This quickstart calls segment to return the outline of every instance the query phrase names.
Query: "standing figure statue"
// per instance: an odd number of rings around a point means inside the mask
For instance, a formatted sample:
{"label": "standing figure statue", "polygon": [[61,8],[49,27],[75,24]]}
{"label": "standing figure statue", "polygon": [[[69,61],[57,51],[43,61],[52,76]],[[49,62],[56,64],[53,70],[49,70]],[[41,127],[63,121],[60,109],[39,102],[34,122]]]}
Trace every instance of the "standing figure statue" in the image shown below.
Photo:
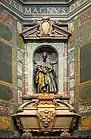
{"label": "standing figure statue", "polygon": [[56,75],[52,65],[52,63],[46,61],[47,59],[47,53],[45,52],[43,52],[42,61],[37,62],[36,65],[35,80],[36,88],[38,93],[43,93],[45,92],[54,93],[52,92],[56,93],[58,91],[56,79]]}

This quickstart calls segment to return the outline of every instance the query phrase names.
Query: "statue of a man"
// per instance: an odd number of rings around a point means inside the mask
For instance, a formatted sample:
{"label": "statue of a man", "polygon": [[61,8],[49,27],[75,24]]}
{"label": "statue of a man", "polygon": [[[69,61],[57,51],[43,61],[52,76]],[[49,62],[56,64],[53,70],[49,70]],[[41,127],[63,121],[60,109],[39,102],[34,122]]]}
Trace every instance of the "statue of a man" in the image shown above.
{"label": "statue of a man", "polygon": [[35,80],[35,82],[37,90],[38,93],[42,93],[46,92],[53,93],[54,91],[54,93],[58,91],[57,87],[56,76],[53,68],[51,63],[46,61],[47,59],[47,53],[45,52],[43,52],[42,61],[37,62],[36,65]]}

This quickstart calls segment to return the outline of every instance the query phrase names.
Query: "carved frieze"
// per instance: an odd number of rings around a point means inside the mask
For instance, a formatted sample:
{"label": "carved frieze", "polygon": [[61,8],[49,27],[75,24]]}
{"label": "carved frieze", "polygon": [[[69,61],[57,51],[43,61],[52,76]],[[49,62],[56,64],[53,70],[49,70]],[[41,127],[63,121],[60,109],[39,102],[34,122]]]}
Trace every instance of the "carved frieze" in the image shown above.
{"label": "carved frieze", "polygon": [[0,103],[0,113],[13,113],[13,105],[5,103]]}

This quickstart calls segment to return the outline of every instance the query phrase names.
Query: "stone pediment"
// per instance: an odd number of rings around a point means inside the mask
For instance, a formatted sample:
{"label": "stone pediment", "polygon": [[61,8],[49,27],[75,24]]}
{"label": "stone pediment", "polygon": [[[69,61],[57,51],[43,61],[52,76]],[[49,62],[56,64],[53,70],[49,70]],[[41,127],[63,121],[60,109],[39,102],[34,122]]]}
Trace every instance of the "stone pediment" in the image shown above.
{"label": "stone pediment", "polygon": [[43,19],[40,21],[36,21],[38,22],[32,23],[30,26],[29,24],[24,26],[23,32],[21,34],[24,39],[24,40],[31,39],[58,39],[67,40],[70,35],[71,35],[70,32],[67,31],[67,25],[60,24],[54,21],[51,21],[48,17],[47,19]]}

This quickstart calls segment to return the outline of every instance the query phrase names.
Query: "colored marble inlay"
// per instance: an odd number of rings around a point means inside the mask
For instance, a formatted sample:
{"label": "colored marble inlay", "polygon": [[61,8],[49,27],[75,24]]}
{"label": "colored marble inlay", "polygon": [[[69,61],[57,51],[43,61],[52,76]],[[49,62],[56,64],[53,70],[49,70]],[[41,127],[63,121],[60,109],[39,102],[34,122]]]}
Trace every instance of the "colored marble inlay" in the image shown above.
{"label": "colored marble inlay", "polygon": [[0,43],[0,80],[7,82],[12,83],[12,48],[10,46],[3,43]]}
{"label": "colored marble inlay", "polygon": [[13,106],[9,104],[5,103],[7,104],[3,103],[0,103],[0,112],[3,113],[13,113]]}
{"label": "colored marble inlay", "polygon": [[72,79],[70,79],[69,84],[70,88],[73,88],[74,86],[74,78]]}
{"label": "colored marble inlay", "polygon": [[74,62],[71,62],[69,65],[69,75],[70,77],[74,76]]}
{"label": "colored marble inlay", "polygon": [[91,129],[91,116],[85,116],[87,117],[83,117],[81,121],[81,129],[86,130]]}
{"label": "colored marble inlay", "polygon": [[79,19],[80,19],[80,24],[81,26],[89,21],[91,21],[91,10],[86,11],[88,12],[82,14]]}
{"label": "colored marble inlay", "polygon": [[74,93],[75,79],[74,75],[75,73],[74,60],[74,49],[71,49],[68,54],[68,81],[69,79],[68,83],[68,87],[69,91],[70,101],[69,99],[70,104],[74,104],[74,97],[75,91]]}
{"label": "colored marble inlay", "polygon": [[7,101],[11,101],[13,98],[13,93],[10,87],[3,85],[0,84],[0,99],[7,100]]}
{"label": "colored marble inlay", "polygon": [[70,93],[70,101],[69,99],[70,104],[73,104],[74,102],[74,90],[72,90],[68,93]]}
{"label": "colored marble inlay", "polygon": [[0,116],[0,130],[3,129],[4,130],[8,129],[12,127],[12,121],[10,117],[4,116]]}
{"label": "colored marble inlay", "polygon": [[6,25],[0,22],[0,37],[8,41],[11,41],[12,39],[12,33],[10,28]]}
{"label": "colored marble inlay", "polygon": [[28,92],[28,72],[25,72],[24,77],[25,90],[25,94],[29,93]]}
{"label": "colored marble inlay", "polygon": [[9,25],[11,29],[12,28],[14,27],[14,21],[12,17],[7,13],[5,11],[4,12],[2,8],[0,8],[0,20],[4,23]]}
{"label": "colored marble inlay", "polygon": [[22,61],[22,52],[19,50],[17,50],[17,60]]}
{"label": "colored marble inlay", "polygon": [[22,79],[18,79],[17,82],[18,80],[18,87],[21,88],[22,88]]}
{"label": "colored marble inlay", "polygon": [[21,34],[17,34],[17,40],[19,49],[20,48],[22,48],[23,40],[21,36],[19,35]]}
{"label": "colored marble inlay", "polygon": [[22,76],[22,69],[23,71],[22,67],[22,63],[20,62],[19,62],[17,64],[17,74],[18,76]]}
{"label": "colored marble inlay", "polygon": [[79,113],[81,114],[89,112],[91,112],[91,105],[89,104],[90,105],[83,104],[85,105],[80,104],[79,107]]}
{"label": "colored marble inlay", "polygon": [[22,91],[20,90],[18,90],[18,104],[22,104]]}
{"label": "colored marble inlay", "polygon": [[69,30],[71,33],[71,35],[69,39],[69,48],[73,48],[74,46],[74,39],[75,41],[74,34],[74,22],[70,22],[72,23],[69,23]]}
{"label": "colored marble inlay", "polygon": [[91,80],[89,81],[88,81],[84,83],[79,86],[79,92],[80,90],[79,94],[80,100],[85,101],[91,100]]}

